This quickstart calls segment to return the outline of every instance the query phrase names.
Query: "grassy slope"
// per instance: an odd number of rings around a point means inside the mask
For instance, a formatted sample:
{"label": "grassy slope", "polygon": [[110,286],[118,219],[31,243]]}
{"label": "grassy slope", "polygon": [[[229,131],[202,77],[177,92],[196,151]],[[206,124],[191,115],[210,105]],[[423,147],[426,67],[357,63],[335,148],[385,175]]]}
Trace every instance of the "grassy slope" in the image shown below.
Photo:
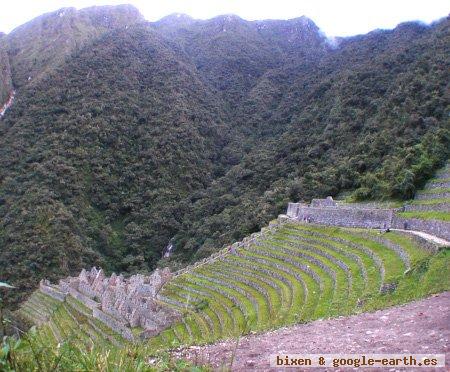
{"label": "grassy slope", "polygon": [[446,212],[434,211],[419,211],[417,212],[402,212],[397,214],[401,217],[408,218],[428,219],[435,220],[439,220],[447,222],[450,222],[450,213]]}
{"label": "grassy slope", "polygon": [[[239,267],[248,260],[255,271],[260,266],[280,264],[292,272],[296,271],[294,264],[303,260],[296,257],[296,250],[288,244],[296,242],[294,236],[308,237],[315,247],[346,263],[350,270],[355,275],[351,289],[347,294],[345,274],[333,262],[312,251],[304,251],[310,256],[323,262],[336,273],[336,287],[333,286],[327,273],[314,264],[310,264],[310,268],[318,273],[324,285],[321,291],[308,276],[302,276],[309,287],[309,296],[306,303],[304,297],[296,307],[305,307],[301,315],[289,316],[289,312],[298,313],[296,309],[276,306],[268,312],[265,296],[257,291],[249,291],[246,285],[239,283],[240,275],[233,275],[230,284],[249,292],[256,300],[255,307],[234,290],[217,284],[212,280],[206,280],[202,278],[192,279],[202,288],[207,288],[214,294],[214,290],[227,291],[236,301],[242,303],[245,321],[238,326],[238,332],[245,333],[249,331],[262,331],[301,321],[307,321],[319,318],[374,310],[424,297],[430,294],[450,289],[450,278],[447,274],[450,266],[450,250],[446,249],[434,254],[419,247],[416,241],[400,233],[392,232],[382,237],[399,245],[409,255],[411,268],[407,270],[395,252],[379,243],[368,239],[360,234],[377,237],[379,233],[360,229],[347,229],[331,227],[296,225],[286,225],[271,238],[265,240],[269,245],[244,250],[241,257],[231,257],[231,262],[239,260]],[[337,242],[332,239],[342,239],[367,248],[379,257],[385,270],[384,282],[394,286],[396,290],[378,294],[381,279],[370,257],[355,249]],[[358,266],[347,257],[320,244],[331,244],[335,247],[360,255],[367,270],[368,283],[361,282],[361,272]],[[216,278],[220,278],[220,270],[229,264],[225,261],[201,267],[200,273]],[[177,344],[191,344],[199,341],[185,338],[178,339],[172,332],[166,332],[166,337]],[[223,338],[222,333],[214,328],[221,327],[216,324],[207,338],[203,338],[201,343]],[[149,342],[156,347],[162,348],[169,346],[159,336]],[[208,298],[208,309],[216,308],[216,301],[221,301],[221,295]],[[173,287],[166,295],[183,301],[182,297],[177,297],[177,289]],[[193,297],[192,303],[202,300],[202,296]],[[278,291],[273,296],[282,298]],[[292,284],[299,282],[291,277]],[[184,280],[182,275],[176,282]],[[296,295],[296,299],[302,299],[301,295]],[[196,278],[191,273],[188,278]],[[446,274],[441,277],[440,271]],[[252,278],[257,281],[257,275]],[[342,306],[345,302],[349,306]],[[227,306],[234,305],[228,302]],[[213,273],[218,270],[218,274]]]}

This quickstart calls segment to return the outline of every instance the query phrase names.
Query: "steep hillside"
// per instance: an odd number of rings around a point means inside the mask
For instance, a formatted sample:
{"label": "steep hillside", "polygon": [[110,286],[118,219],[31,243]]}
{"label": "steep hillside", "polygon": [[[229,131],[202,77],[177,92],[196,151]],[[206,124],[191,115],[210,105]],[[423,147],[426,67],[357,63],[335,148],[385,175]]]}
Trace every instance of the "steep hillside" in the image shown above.
{"label": "steep hillside", "polygon": [[[212,184],[193,205],[192,214],[185,220],[184,229],[178,236],[180,246],[188,249],[188,255],[200,246],[206,255],[220,243],[226,243],[257,230],[282,210],[289,200],[307,200],[317,196],[335,195],[344,190],[356,190],[355,197],[359,199],[376,198],[410,199],[439,165],[443,165],[450,152],[450,130],[445,96],[448,86],[449,21],[445,20],[432,28],[407,23],[392,31],[380,31],[342,41],[340,48],[328,53],[319,63],[303,64],[297,67],[273,72],[271,78],[284,77],[293,81],[279,98],[273,100],[267,87],[278,86],[273,82],[261,79],[263,86],[253,89],[245,106],[254,109],[242,112],[242,133],[237,138],[244,138],[245,154],[224,176]],[[232,143],[227,149],[242,151],[242,142]],[[245,113],[249,113],[249,119],[245,120]],[[249,149],[249,143],[255,144]]]}
{"label": "steep hillside", "polygon": [[[129,278],[130,282],[124,286],[124,279],[115,275],[108,279],[94,268],[89,272],[84,271],[76,278],[70,278],[63,282],[72,286],[43,284],[18,311],[20,316],[40,326],[39,337],[47,344],[72,342],[87,346],[92,339],[99,348],[126,347],[129,340],[139,342],[140,351],[152,355],[158,350],[193,344],[211,343],[219,339],[235,338],[251,332],[260,332],[289,325],[378,309],[449,289],[449,249],[433,245],[404,232],[391,232],[381,235],[375,230],[328,227],[280,219],[263,230],[180,272],[173,278],[169,278],[154,298],[146,288],[153,284],[144,284],[144,277]],[[137,313],[146,299],[178,315],[168,323],[164,315],[148,309],[145,313],[153,321],[144,326],[137,325],[132,315]],[[141,288],[130,300],[123,295],[117,300],[121,304],[108,303],[108,298],[122,289],[134,286]],[[152,332],[158,323],[164,324],[157,331]],[[148,277],[146,283],[155,283]]]}
{"label": "steep hillside", "polygon": [[0,124],[0,276],[20,288],[9,302],[18,302],[43,276],[53,280],[97,263],[108,271],[145,272],[154,269],[169,241],[175,246],[175,255],[158,263],[178,267],[181,262],[199,258],[261,228],[283,210],[288,201],[336,194],[342,191],[354,192],[354,198],[411,198],[415,192],[449,156],[448,89],[449,19],[445,19],[431,27],[415,24],[404,24],[391,31],[376,31],[366,35],[340,40],[337,48],[331,47],[312,21],[304,17],[287,21],[246,21],[234,16],[221,16],[204,22],[177,15],[147,24],[132,6],[63,10],[39,17],[2,38],[7,41],[7,56],[0,51],[2,79],[10,75],[4,67],[10,61],[11,81],[16,91],[16,99]]}
{"label": "steep hillside", "polygon": [[220,119],[221,114],[213,96],[196,77],[192,70],[149,29],[144,25],[127,30],[117,30],[105,36],[73,57],[64,65],[22,93],[1,126],[0,173],[2,201],[0,208],[2,224],[1,244],[8,248],[1,251],[2,275],[22,289],[34,287],[40,276],[47,275],[54,278],[77,271],[87,265],[102,261],[109,270],[148,270],[155,266],[162,248],[178,230],[180,217],[177,213],[179,201],[194,190],[203,189],[211,182],[226,134]]}
{"label": "steep hillside", "polygon": [[188,55],[195,66],[199,74],[223,99],[226,108],[235,121],[242,119],[240,108],[250,91],[257,86],[261,78],[267,73],[293,61],[297,64],[303,65],[316,60],[329,48],[326,39],[312,21],[305,17],[284,21],[266,21],[250,22],[233,15],[220,16],[206,21],[194,20],[182,15],[176,14],[164,18],[153,25],[160,33],[174,42]]}
{"label": "steep hillside", "polygon": [[125,28],[137,22],[142,22],[143,18],[137,9],[128,5],[111,7],[95,7],[83,9],[78,11],[74,8],[65,8],[51,13],[45,14],[15,29],[6,36],[12,68],[12,74],[15,87],[20,88],[29,82],[37,80],[44,74],[62,63],[66,57],[106,31],[116,28]]}
{"label": "steep hillside", "polygon": [[5,35],[0,33],[0,109],[9,97],[10,93],[13,89],[12,81],[11,76],[11,71],[7,44]]}

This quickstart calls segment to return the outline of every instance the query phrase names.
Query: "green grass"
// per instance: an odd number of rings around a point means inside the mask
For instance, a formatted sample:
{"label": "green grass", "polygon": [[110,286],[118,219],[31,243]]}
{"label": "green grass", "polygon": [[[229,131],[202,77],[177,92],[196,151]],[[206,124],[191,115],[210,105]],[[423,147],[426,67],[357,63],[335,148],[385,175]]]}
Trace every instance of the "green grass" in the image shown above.
{"label": "green grass", "polygon": [[[319,231],[331,237],[337,237],[366,247],[376,254],[382,260],[385,270],[385,281],[387,281],[398,276],[403,272],[405,268],[403,263],[395,253],[381,244],[373,241],[369,241],[364,237],[350,233],[350,229],[317,226],[315,227],[310,227],[311,231]],[[363,229],[355,229],[356,232],[363,231]]]}
{"label": "green grass", "polygon": [[[195,344],[204,344],[253,332],[260,332],[296,323],[378,309],[420,298],[432,293],[450,289],[450,254],[448,249],[433,254],[417,245],[418,241],[405,234],[393,231],[382,235],[382,239],[396,243],[408,255],[411,267],[408,271],[396,251],[375,240],[379,233],[371,230],[329,227],[288,223],[259,239],[257,243],[212,263],[205,264],[189,273],[176,277],[163,288],[161,295],[178,302],[167,305],[181,312],[184,318],[149,340],[138,345],[137,353],[155,355],[170,348]],[[132,345],[113,333],[104,325],[89,317],[90,310],[73,298],[62,304],[42,294],[36,293],[21,310],[26,316],[39,318],[53,312],[52,324],[56,337],[48,325],[40,326],[39,333],[49,342],[54,344],[58,338],[71,343],[74,348],[98,347],[120,349],[116,344],[121,343],[121,348],[130,350]],[[395,284],[395,291],[384,293],[378,291],[383,283]],[[381,270],[385,270],[383,282]]]}
{"label": "green grass", "polygon": [[[305,295],[302,297],[297,297],[298,300],[303,299],[304,303],[292,306],[293,314],[289,314],[286,324],[296,321],[307,320],[312,319],[317,306],[321,291],[318,283],[311,277],[304,272],[300,270],[295,266],[291,264],[275,258],[258,254],[250,251],[243,251],[243,256],[254,264],[261,265],[261,263],[279,272],[283,272],[290,277],[294,286],[296,286],[296,291],[301,291]],[[302,286],[294,275],[298,275],[308,290],[305,294]],[[282,266],[283,270],[280,269]]]}
{"label": "green grass", "polygon": [[251,276],[243,274],[239,272],[227,270],[221,262],[217,272],[229,278],[233,278],[235,284],[241,282],[245,283],[246,290],[253,294],[251,295],[258,300],[258,305],[263,313],[263,315],[259,321],[262,327],[265,328],[272,326],[274,310],[280,306],[280,301],[275,292],[269,289],[273,289],[257,279]]}
{"label": "green grass", "polygon": [[444,203],[450,203],[450,198],[437,198],[435,199],[428,199],[414,200],[410,203],[413,205],[432,205]]}
{"label": "green grass", "polygon": [[214,287],[229,295],[233,300],[236,305],[240,303],[244,310],[244,314],[246,321],[254,327],[258,325],[258,313],[257,309],[253,307],[251,300],[247,296],[240,293],[236,290],[230,287],[224,282],[222,284],[218,284],[213,280],[215,279],[213,275],[209,273],[202,266],[200,273],[206,277],[201,277],[193,275],[194,279],[197,283],[203,284],[203,286]]}
{"label": "green grass", "polygon": [[[364,279],[362,275],[362,271],[357,262],[346,256],[338,254],[336,251],[317,244],[311,244],[311,246],[320,251],[331,256],[347,265],[352,279],[352,284],[348,283],[347,293],[349,297],[346,299],[347,305],[345,306],[349,309],[353,307],[357,303],[358,298],[362,297],[365,289],[366,284],[364,283]],[[276,237],[289,243],[297,244],[300,242],[292,239],[292,235],[285,233],[279,233]],[[346,274],[343,275],[347,281]],[[334,264],[335,268],[338,265]]]}
{"label": "green grass", "polygon": [[209,265],[208,269],[203,272],[207,275],[222,280],[239,288],[247,295],[247,298],[252,298],[256,302],[257,306],[256,310],[257,318],[257,323],[258,325],[256,329],[265,329],[270,322],[270,305],[268,301],[262,293],[257,290],[253,287],[245,283],[241,280],[239,280],[239,276],[230,276],[226,274],[222,274],[220,266],[219,267],[216,263]]}
{"label": "green grass", "polygon": [[[333,299],[330,303],[330,314],[338,313],[341,314],[345,313],[349,303],[349,293],[351,289],[345,271],[339,266],[328,258],[320,255],[315,252],[307,251],[307,255],[319,261],[336,273],[336,284],[333,290]],[[279,247],[284,250],[282,252],[295,258],[299,250],[285,244],[285,241],[281,240],[276,241],[274,240],[267,240],[267,242],[275,247]],[[305,259],[301,258],[302,262]]]}
{"label": "green grass", "polygon": [[450,249],[446,248],[433,255],[429,255],[421,260],[416,261],[412,268],[403,276],[397,281],[397,287],[395,291],[386,295],[378,294],[372,297],[364,306],[364,311],[370,311],[379,309],[408,302],[413,300],[422,298],[431,294],[450,290]]}
{"label": "green grass", "polygon": [[210,371],[210,367],[199,365],[195,366],[191,363],[181,359],[172,358],[169,353],[156,353],[143,344],[129,344],[123,347],[107,346],[97,343],[84,344],[75,339],[68,339],[59,343],[57,347],[50,327],[46,325],[37,329],[33,328],[18,340],[11,337],[3,340],[1,344],[0,361],[0,370],[5,371],[55,372],[76,371],[108,371],[139,372],[162,371]]}
{"label": "green grass", "polygon": [[450,182],[450,178],[435,178],[431,180],[428,182],[431,184],[442,182]]}
{"label": "green grass", "polygon": [[319,305],[315,308],[315,313],[318,318],[327,317],[332,310],[332,304],[335,299],[336,291],[331,275],[319,266],[314,263],[303,258],[300,258],[280,251],[275,244],[272,244],[273,249],[266,246],[262,247],[258,247],[258,253],[272,253],[276,258],[282,262],[286,262],[287,259],[291,259],[295,267],[300,267],[301,264],[308,266],[321,278],[323,285]]}
{"label": "green grass", "polygon": [[417,192],[418,195],[423,194],[427,194],[444,193],[450,193],[450,188],[434,188],[430,189],[427,189],[421,190]]}
{"label": "green grass", "polygon": [[[164,295],[170,295],[169,291],[184,291],[184,293],[188,293],[192,296],[192,300],[199,300],[205,298],[208,302],[209,306],[214,309],[218,313],[220,313],[224,320],[224,323],[229,325],[229,328],[226,330],[225,337],[229,337],[239,334],[240,327],[244,322],[244,315],[234,304],[231,300],[223,296],[211,288],[205,287],[188,280],[177,278],[176,283],[177,287],[174,288],[174,283],[165,288]],[[196,326],[191,328],[195,340],[201,340],[203,336],[203,330]],[[200,295],[195,292],[205,293],[205,295]],[[233,315],[228,315],[230,313]]]}
{"label": "green grass", "polygon": [[222,269],[232,275],[237,275],[266,289],[269,298],[270,312],[270,321],[272,326],[282,325],[292,305],[292,287],[284,282],[285,281],[276,277],[275,272],[271,277],[263,272],[245,267],[238,267],[231,262],[223,261],[221,263]]}
{"label": "green grass", "polygon": [[273,272],[273,281],[277,280],[281,283],[283,283],[285,301],[286,305],[282,312],[278,316],[280,325],[281,324],[291,323],[300,317],[303,305],[306,299],[306,295],[300,282],[286,270],[282,270],[274,266],[272,266],[270,261],[266,264],[259,263],[255,266],[251,259],[247,260],[241,257],[231,256],[226,260],[232,265],[234,264],[241,265],[248,265],[256,270],[258,270],[264,274],[264,272]]}
{"label": "green grass", "polygon": [[312,244],[320,246],[324,248],[328,245],[338,250],[344,250],[354,254],[360,258],[365,268],[367,275],[366,292],[371,293],[379,288],[381,284],[381,276],[376,266],[374,259],[368,255],[366,253],[351,246],[332,240],[333,236],[321,233],[321,229],[316,227],[303,225],[288,225],[282,229],[289,232],[292,231],[298,236],[305,238]]}
{"label": "green grass", "polygon": [[[388,232],[390,233],[383,234],[383,238],[390,240],[395,243],[400,245],[407,253],[410,259],[412,265],[423,259],[428,256],[429,256],[429,252],[417,246],[417,243],[414,241],[412,236],[403,234],[401,232],[393,231]],[[369,233],[375,235],[379,233],[374,231],[369,231]]]}
{"label": "green grass", "polygon": [[439,211],[413,211],[411,212],[401,212],[397,214],[399,216],[405,218],[430,219],[433,220],[439,220],[447,222],[450,222],[450,214],[449,212]]}
{"label": "green grass", "polygon": [[[238,251],[240,255],[230,255],[214,263],[204,265],[192,273],[175,279],[176,287],[170,285],[164,295],[183,301],[176,293],[185,292],[176,286],[188,284],[193,290],[201,291],[192,297],[192,303],[208,298],[208,308],[200,311],[197,315],[206,314],[212,310],[222,321],[217,321],[207,342],[226,337],[222,329],[230,326],[231,320],[228,314],[235,311],[243,317],[234,331],[245,333],[252,331],[258,332],[293,323],[360,312],[407,301],[447,287],[436,275],[425,275],[428,269],[418,276],[416,267],[422,267],[426,262],[442,266],[442,257],[431,258],[431,254],[417,245],[417,240],[395,231],[381,237],[399,245],[410,257],[411,269],[407,271],[404,263],[395,251],[374,240],[370,236],[376,237],[377,232],[361,229],[348,229],[310,225],[286,224],[274,233],[270,233],[256,245]],[[385,270],[384,282],[396,284],[397,288],[393,293],[383,294],[379,292],[381,275],[374,263],[374,259],[364,250],[356,247],[363,247],[379,258]],[[308,265],[320,278],[321,284],[303,270],[301,265]],[[266,272],[277,272],[277,285],[266,284],[272,278]],[[335,285],[332,277],[321,265],[325,265],[337,274]],[[347,273],[339,263],[347,266],[353,280],[349,281]],[[303,288],[296,275],[305,283],[307,293]],[[362,269],[367,274],[367,282],[363,280]],[[223,291],[232,297],[224,299]],[[418,289],[418,283],[423,283],[423,289]],[[237,310],[237,302],[244,311]],[[163,344],[170,344],[170,336]],[[179,334],[175,325],[174,332]],[[241,288],[237,292],[233,287]],[[315,260],[323,263],[318,265]],[[199,273],[205,277],[194,274]]]}

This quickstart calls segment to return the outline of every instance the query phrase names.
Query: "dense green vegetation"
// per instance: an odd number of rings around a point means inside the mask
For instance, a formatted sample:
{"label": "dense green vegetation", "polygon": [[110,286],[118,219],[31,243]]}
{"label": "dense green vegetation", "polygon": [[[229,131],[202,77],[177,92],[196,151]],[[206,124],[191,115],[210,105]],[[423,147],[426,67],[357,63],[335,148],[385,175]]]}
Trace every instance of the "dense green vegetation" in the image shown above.
{"label": "dense green vegetation", "polygon": [[[169,264],[197,259],[260,228],[284,209],[288,201],[353,191],[356,199],[387,198],[410,198],[449,156],[450,139],[445,92],[448,87],[448,19],[429,27],[407,23],[391,31],[381,31],[341,40],[337,48],[331,47],[310,19],[271,22],[248,22],[236,17],[218,17],[209,21],[169,18],[153,24],[121,21],[95,33],[86,13],[80,22],[81,34],[71,39],[76,47],[64,49],[55,64],[46,64],[49,49],[35,37],[28,43],[26,27],[8,36],[13,83],[18,87],[16,102],[0,124],[0,276],[20,289],[7,300],[14,304],[35,287],[40,278],[56,279],[97,263],[109,271],[139,272],[152,270],[160,262],[161,252],[172,238],[177,249]],[[49,28],[60,16],[45,18]],[[41,63],[33,64],[28,58],[32,52]],[[39,75],[39,79],[26,80],[28,72]]]}
{"label": "dense green vegetation", "polygon": [[7,338],[2,341],[0,352],[0,369],[5,372],[28,371],[38,372],[69,371],[102,371],[147,372],[165,371],[169,372],[193,372],[212,371],[206,366],[197,366],[182,359],[176,359],[165,353],[150,354],[148,347],[141,345],[128,345],[121,347],[100,344],[91,340],[84,344],[79,342],[75,335],[66,339],[57,346],[49,328],[45,326],[37,330],[33,328],[19,339]]}

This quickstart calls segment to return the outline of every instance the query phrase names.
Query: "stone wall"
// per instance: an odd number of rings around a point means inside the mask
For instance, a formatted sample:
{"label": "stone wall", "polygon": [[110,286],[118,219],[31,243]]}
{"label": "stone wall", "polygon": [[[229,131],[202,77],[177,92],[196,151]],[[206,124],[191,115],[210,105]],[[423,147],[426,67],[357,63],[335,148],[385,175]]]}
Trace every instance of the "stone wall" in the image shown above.
{"label": "stone wall", "polygon": [[408,218],[408,219],[396,216],[394,216],[392,226],[393,228],[409,230],[415,230],[422,231],[449,241],[450,241],[450,223],[442,221]]}
{"label": "stone wall", "polygon": [[434,199],[440,198],[438,199],[450,198],[450,192],[444,192],[442,193],[420,193],[415,196],[415,199],[419,200]]}
{"label": "stone wall", "polygon": [[68,293],[74,298],[78,300],[86,306],[92,310],[97,309],[100,305],[99,303],[84,295],[74,288],[69,288]]}
{"label": "stone wall", "polygon": [[298,205],[296,216],[289,216],[300,221],[314,223],[347,227],[381,228],[390,228],[394,211],[390,209],[368,209],[337,207],[311,207],[300,205]]}
{"label": "stone wall", "polygon": [[49,282],[45,280],[41,280],[39,286],[40,291],[59,301],[63,302],[65,300],[66,294],[52,287]]}
{"label": "stone wall", "polygon": [[336,207],[337,205],[336,203],[331,196],[326,197],[328,198],[322,199],[312,199],[311,203],[310,204],[311,207]]}
{"label": "stone wall", "polygon": [[161,303],[157,299],[157,295],[162,287],[172,276],[169,269],[161,270],[157,269],[149,276],[138,274],[125,279],[122,275],[112,274],[110,278],[105,276],[103,270],[94,267],[89,272],[83,269],[77,277],[70,277],[60,280],[58,286],[53,286],[47,281],[42,281],[40,287],[41,291],[61,301],[67,297],[75,299],[92,311],[92,316],[99,319],[112,329],[128,339],[132,339],[133,335],[129,327],[142,327],[144,337],[149,334],[154,335],[165,329],[180,318],[180,313]]}
{"label": "stone wall", "polygon": [[[284,215],[280,215],[276,220],[270,222],[268,227],[262,228],[260,232],[256,232],[245,238],[240,242],[236,242],[205,258],[195,263],[177,271],[173,275],[174,277],[177,276],[192,272],[193,270],[206,264],[210,264],[215,262],[230,254],[237,254],[238,249],[243,248],[248,248],[252,244],[259,238],[263,236],[269,232],[273,232],[279,226],[285,223],[289,220],[288,216]],[[292,204],[297,211],[297,203],[289,203],[290,205]]]}
{"label": "stone wall", "polygon": [[437,244],[427,240],[420,236],[406,232],[400,231],[398,233],[403,235],[415,241],[421,248],[426,250],[432,253],[436,253],[439,249],[439,245],[437,245]]}
{"label": "stone wall", "polygon": [[436,180],[438,181],[428,183],[425,187],[425,189],[442,188],[450,188],[450,181]]}
{"label": "stone wall", "polygon": [[93,309],[93,317],[99,320],[126,339],[129,340],[133,340],[133,335],[129,328],[128,329],[125,325],[114,318],[98,309]]}
{"label": "stone wall", "polygon": [[[396,212],[404,211],[408,211],[408,205],[399,209],[389,209],[361,208],[360,204],[355,209],[346,204],[342,204],[334,206],[326,206],[327,202],[323,202],[324,206],[314,207],[312,202],[310,206],[302,203],[289,203],[286,217],[303,222],[335,226],[368,228],[377,229],[386,229],[390,228],[422,231],[446,240],[450,240],[450,223],[438,220],[432,220],[408,218],[403,218],[395,215]],[[424,206],[424,210],[437,210],[432,206]],[[440,210],[448,211],[448,205],[446,202]],[[322,205],[316,201],[315,205]]]}
{"label": "stone wall", "polygon": [[[286,214],[287,216],[292,218],[296,218],[298,214],[298,208],[299,208],[301,204],[299,203],[288,203],[288,208]],[[306,206],[305,204],[304,206]]]}
{"label": "stone wall", "polygon": [[405,212],[414,211],[439,211],[450,212],[450,203],[437,203],[435,204],[414,204],[406,205],[402,208]]}

